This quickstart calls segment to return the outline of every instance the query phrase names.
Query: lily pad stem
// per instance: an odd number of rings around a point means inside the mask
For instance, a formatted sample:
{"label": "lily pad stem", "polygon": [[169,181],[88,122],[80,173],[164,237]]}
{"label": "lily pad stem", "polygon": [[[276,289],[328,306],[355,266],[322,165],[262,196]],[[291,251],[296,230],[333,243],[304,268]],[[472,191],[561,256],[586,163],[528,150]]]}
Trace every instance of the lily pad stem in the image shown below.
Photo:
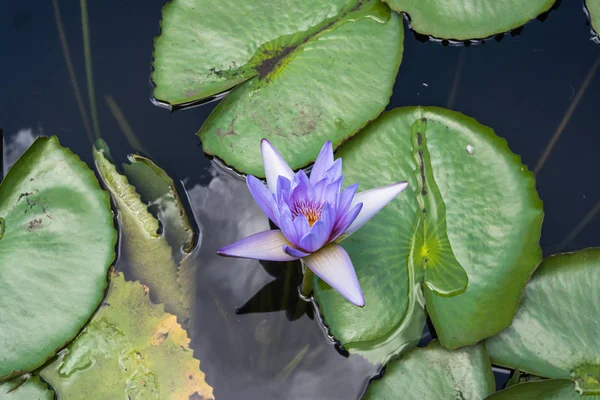
{"label": "lily pad stem", "polygon": [[300,293],[305,299],[310,299],[313,291],[313,281],[314,275],[312,271],[302,262],[303,268],[303,279],[301,287]]}

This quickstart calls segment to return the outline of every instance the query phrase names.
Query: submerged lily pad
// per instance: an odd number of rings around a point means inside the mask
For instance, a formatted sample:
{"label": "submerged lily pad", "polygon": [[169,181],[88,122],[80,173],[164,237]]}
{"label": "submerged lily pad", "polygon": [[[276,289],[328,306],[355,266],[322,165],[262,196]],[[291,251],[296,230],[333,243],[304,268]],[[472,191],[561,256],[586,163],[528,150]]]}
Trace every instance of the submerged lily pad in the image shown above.
{"label": "submerged lily pad", "polygon": [[188,254],[194,246],[194,232],[191,227],[187,214],[171,177],[151,160],[145,157],[135,154],[129,156],[130,163],[123,164],[123,168],[128,179],[145,202],[157,207],[158,216],[162,223],[165,236],[173,250],[175,262],[180,262],[184,254]]}
{"label": "submerged lily pad", "polygon": [[153,299],[158,303],[164,304],[167,311],[185,319],[189,313],[189,307],[183,304],[181,286],[178,281],[178,270],[172,256],[172,250],[164,236],[158,233],[159,227],[159,222],[148,210],[146,205],[141,200],[140,196],[125,176],[120,174],[112,162],[105,142],[99,142],[94,150],[94,158],[97,170],[103,182],[110,193],[117,209],[122,243],[122,253],[127,261],[133,279],[139,280],[150,288]]}
{"label": "submerged lily pad", "polygon": [[205,377],[200,368],[200,362],[194,358],[186,331],[177,323],[175,316],[165,313],[163,305],[155,305],[150,302],[147,289],[137,282],[126,282],[121,274],[113,274],[108,294],[102,307],[86,327],[85,331],[50,365],[41,372],[42,377],[52,385],[63,400],[82,399],[213,399],[212,389],[205,381]]}
{"label": "submerged lily pad", "polygon": [[587,396],[583,397],[576,392],[572,381],[564,379],[553,379],[549,380],[524,383],[518,384],[497,392],[487,398],[486,400],[530,400],[534,399],[539,400],[599,400],[600,396]]}
{"label": "submerged lily pad", "polygon": [[156,98],[174,104],[188,103],[227,90],[240,83],[215,109],[199,131],[204,151],[219,158],[239,171],[257,176],[264,176],[259,143],[262,138],[268,138],[294,169],[305,166],[314,161],[323,143],[329,138],[336,147],[381,113],[389,100],[402,55],[403,30],[401,18],[379,0],[312,0],[291,2],[286,0],[269,1],[249,0],[244,1],[174,0],[163,9],[162,34],[156,40],[153,78]]}
{"label": "submerged lily pad", "polygon": [[587,249],[578,252],[553,256],[545,259],[524,291],[521,305],[510,327],[486,341],[493,363],[523,370],[541,376],[551,378],[572,378],[577,384],[576,389],[585,393],[600,394],[600,313],[600,303],[597,292],[600,285],[600,249]]}
{"label": "submerged lily pad", "polygon": [[[459,113],[432,107],[412,107],[393,110],[385,114],[340,149],[336,155],[342,158],[346,184],[358,182],[360,191],[407,179],[409,187],[363,227],[342,243],[350,255],[365,297],[365,307],[361,309],[349,304],[338,293],[322,282],[315,283],[315,297],[331,333],[351,352],[356,348],[378,349],[402,324],[409,312],[410,287],[427,281],[427,269],[444,268],[449,265],[460,274],[459,266],[466,272],[468,284],[464,292],[450,296],[432,285],[425,284],[425,297],[428,311],[443,345],[452,348],[473,344],[500,331],[509,325],[516,310],[521,293],[532,272],[541,259],[539,244],[542,218],[542,205],[535,189],[533,176],[508,147],[492,130]],[[428,149],[421,162],[413,139],[415,123],[423,118],[427,120],[422,139]],[[422,191],[434,184],[437,189],[424,196]],[[434,196],[432,200],[423,201],[428,196]]]}
{"label": "submerged lily pad", "polygon": [[495,391],[495,381],[488,355],[483,344],[465,347],[455,351],[446,350],[438,341],[434,341],[424,348],[415,348],[410,350],[399,359],[388,364],[383,377],[371,383],[363,399],[368,400],[391,400],[404,399],[408,400],[435,399],[482,399]]}
{"label": "submerged lily pad", "polygon": [[38,376],[30,376],[28,377],[20,377],[0,383],[0,399],[5,400],[52,400],[55,398],[54,393]]}
{"label": "submerged lily pad", "polygon": [[420,33],[442,39],[455,39],[459,40],[484,38],[514,29],[537,17],[551,8],[556,0],[418,0],[385,0],[396,12],[404,12],[409,15],[412,28]]}
{"label": "submerged lily pad", "polygon": [[37,139],[12,167],[0,186],[0,212],[3,233],[0,243],[0,381],[38,368],[75,337],[100,303],[106,286],[107,272],[115,257],[116,234],[108,194],[102,191],[94,174],[75,154],[60,145],[56,137],[42,137]]}

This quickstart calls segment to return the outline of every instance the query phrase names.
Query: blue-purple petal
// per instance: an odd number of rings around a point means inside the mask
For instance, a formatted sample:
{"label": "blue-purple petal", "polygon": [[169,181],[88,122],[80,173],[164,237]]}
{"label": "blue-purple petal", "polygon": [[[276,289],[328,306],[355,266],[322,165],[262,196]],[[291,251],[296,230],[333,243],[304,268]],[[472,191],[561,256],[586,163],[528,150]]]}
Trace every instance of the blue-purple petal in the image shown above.
{"label": "blue-purple petal", "polygon": [[276,197],[278,204],[280,200],[288,201],[291,190],[291,181],[287,178],[283,176],[279,176],[278,178],[277,185],[277,190]]}
{"label": "blue-purple petal", "polygon": [[327,283],[349,301],[357,306],[362,307],[365,303],[363,294],[358,280],[350,258],[345,250],[339,244],[329,244],[320,250],[302,259],[307,267],[311,269],[318,277]]}
{"label": "blue-purple petal", "polygon": [[333,150],[331,142],[327,141],[323,146],[315,162],[311,171],[310,177],[310,181],[315,184],[322,179],[326,171],[330,168],[333,163]]}
{"label": "blue-purple petal", "polygon": [[221,248],[216,252],[222,256],[273,261],[291,261],[299,258],[291,256],[283,251],[283,246],[289,246],[290,242],[288,241],[280,230],[271,230],[254,234],[235,243]]}
{"label": "blue-purple petal", "polygon": [[344,189],[341,193],[339,200],[337,211],[338,215],[345,215],[349,209],[355,194],[358,187],[358,182]]}
{"label": "blue-purple petal", "polygon": [[330,182],[332,182],[338,179],[342,176],[342,159],[338,158],[325,173],[325,175]]}
{"label": "blue-purple petal", "polygon": [[246,179],[248,188],[254,199],[261,209],[267,216],[272,221],[279,227],[279,213],[275,198],[268,188],[264,185],[262,181],[251,175],[248,175]]}
{"label": "blue-purple petal", "polygon": [[291,213],[287,206],[283,206],[280,210],[279,223],[279,227],[286,238],[292,243],[298,243],[301,236],[298,235],[295,225],[294,225]]}
{"label": "blue-purple petal", "polygon": [[331,237],[330,241],[335,241],[354,221],[362,210],[363,204],[359,203],[355,205],[351,209],[338,220],[335,225]]}
{"label": "blue-purple petal", "polygon": [[283,251],[287,254],[293,257],[298,258],[302,258],[307,256],[311,254],[299,250],[290,246],[285,245],[284,247],[283,245]]}
{"label": "blue-purple petal", "polygon": [[[295,218],[293,222],[296,229],[298,239],[303,237],[309,233],[311,229],[309,223],[309,222],[306,216],[302,214],[300,214]],[[300,244],[300,240],[296,241],[298,242],[293,243],[297,248]]]}
{"label": "blue-purple petal", "polygon": [[292,170],[280,154],[267,139],[261,139],[261,150],[267,183],[269,189],[272,193],[276,193],[278,177],[283,176],[292,181],[294,174]]}
{"label": "blue-purple petal", "polygon": [[311,253],[316,251],[325,245],[328,241],[330,232],[326,222],[322,220],[319,220],[310,228],[310,232],[305,235],[300,239],[299,246],[302,250],[306,251]]}

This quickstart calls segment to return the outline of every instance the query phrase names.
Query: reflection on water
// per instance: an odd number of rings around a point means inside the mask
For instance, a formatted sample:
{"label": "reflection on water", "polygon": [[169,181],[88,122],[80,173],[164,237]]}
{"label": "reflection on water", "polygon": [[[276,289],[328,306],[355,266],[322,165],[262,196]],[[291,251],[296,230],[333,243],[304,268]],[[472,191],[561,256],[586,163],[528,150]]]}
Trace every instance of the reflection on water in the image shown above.
{"label": "reflection on water", "polygon": [[44,134],[42,129],[40,126],[35,132],[31,127],[20,129],[16,134],[10,135],[6,134],[5,141],[3,148],[2,169],[5,174],[14,163],[33,142],[37,136]]}
{"label": "reflection on water", "polygon": [[377,373],[377,368],[358,355],[341,356],[313,316],[311,305],[298,300],[297,287],[301,278],[297,263],[261,263],[251,260],[219,257],[215,252],[218,248],[254,233],[269,229],[269,222],[252,198],[244,181],[212,169],[212,179],[207,186],[196,185],[188,190],[189,201],[199,228],[204,233],[195,256],[198,264],[198,293],[194,313],[194,322],[190,332],[193,347],[216,397],[221,400],[246,398],[251,399],[350,399],[359,397],[369,378]]}

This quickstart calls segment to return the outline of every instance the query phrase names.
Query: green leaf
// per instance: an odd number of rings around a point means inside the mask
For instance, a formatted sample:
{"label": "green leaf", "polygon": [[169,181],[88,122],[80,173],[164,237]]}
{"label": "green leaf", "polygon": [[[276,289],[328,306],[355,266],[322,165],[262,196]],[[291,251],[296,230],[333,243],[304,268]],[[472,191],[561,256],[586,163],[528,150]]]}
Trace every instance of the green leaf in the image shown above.
{"label": "green leaf", "polygon": [[[403,322],[409,302],[409,270],[418,286],[429,276],[425,289],[427,309],[441,341],[446,347],[454,348],[472,344],[495,334],[509,325],[516,310],[521,293],[533,270],[542,258],[538,242],[542,219],[542,205],[535,189],[533,176],[508,147],[492,130],[459,113],[432,107],[411,107],[392,110],[385,114],[340,149],[336,155],[344,159],[345,184],[358,182],[360,191],[404,180],[408,181],[409,187],[363,227],[342,243],[352,260],[365,297],[366,307],[360,309],[351,305],[324,283],[315,284],[315,296],[330,332],[347,348],[364,347],[378,348]],[[468,285],[464,293],[444,297],[441,289],[434,293],[431,284],[460,271],[457,266],[465,270],[468,277]],[[412,129],[422,117],[427,121],[422,139],[428,153],[423,152],[423,163],[419,159]],[[447,267],[451,272],[432,277],[440,269]],[[427,196],[422,194],[423,187],[428,189]],[[424,173],[426,186],[422,185]]]}
{"label": "green leaf", "polygon": [[150,287],[153,299],[158,303],[164,303],[167,311],[185,319],[189,313],[189,309],[182,302],[182,297],[181,287],[177,280],[178,276],[177,266],[172,257],[172,250],[164,236],[158,233],[159,224],[157,219],[150,213],[134,187],[129,184],[127,177],[119,173],[112,162],[105,143],[100,141],[94,149],[94,158],[97,170],[104,184],[110,193],[117,209],[122,243],[121,249],[133,278]]}
{"label": "green leaf", "polygon": [[575,400],[600,400],[600,396],[580,396],[574,389],[573,382],[565,379],[553,379],[535,382],[521,383],[510,387],[495,393],[487,398],[486,400]]}
{"label": "green leaf", "polygon": [[372,382],[363,398],[364,400],[431,399],[481,399],[494,392],[495,388],[495,381],[490,362],[484,344],[468,346],[455,351],[446,350],[438,341],[434,341],[424,348],[415,348],[410,350],[403,356],[387,365],[385,373],[383,377]]}
{"label": "green leaf", "polygon": [[192,229],[184,207],[178,194],[175,184],[165,171],[148,158],[135,154],[129,156],[130,164],[123,164],[123,168],[129,181],[140,195],[143,201],[157,207],[158,218],[162,223],[165,237],[172,248],[175,261],[179,263],[184,255],[190,252],[194,245],[194,233]]}
{"label": "green leaf", "polygon": [[588,11],[590,15],[590,19],[592,27],[597,36],[600,32],[600,0],[585,0],[585,4]]}
{"label": "green leaf", "polygon": [[29,377],[20,377],[0,383],[0,400],[52,400],[55,398],[54,393],[38,376],[31,376]]}
{"label": "green leaf", "polygon": [[600,249],[595,248],[549,257],[539,267],[525,290],[520,307],[510,327],[488,341],[487,345],[494,363],[520,369],[541,376],[551,378],[572,378],[577,382],[577,389],[585,393],[600,394],[600,321],[598,317],[600,309],[597,293],[600,283]]}
{"label": "green leaf", "polygon": [[409,15],[412,29],[420,33],[442,39],[453,39],[460,40],[485,38],[490,36],[508,31],[523,25],[551,8],[556,0],[418,0],[385,0],[396,12],[404,12]]}
{"label": "green leaf", "polygon": [[268,138],[295,170],[314,161],[323,143],[329,138],[336,147],[381,113],[389,100],[402,55],[403,32],[401,18],[379,0],[312,0],[292,2],[280,0],[266,2],[257,0],[238,1],[174,0],[163,9],[162,34],[156,39],[153,80],[156,85],[154,94],[157,99],[173,104],[187,103],[227,90],[240,83],[215,109],[199,131],[205,153],[216,156],[239,171],[257,176],[264,176],[259,143],[262,138]]}
{"label": "green leaf", "polygon": [[509,380],[507,381],[506,386],[507,387],[513,386],[520,383],[533,382],[543,380],[546,378],[542,378],[538,376],[525,373],[521,372],[520,370],[516,369],[513,373]]}
{"label": "green leaf", "polygon": [[137,282],[126,282],[121,274],[112,274],[109,291],[103,306],[88,324],[85,331],[50,365],[41,372],[42,377],[54,387],[62,400],[111,399],[213,399],[212,388],[206,383],[198,360],[194,359],[187,334],[177,322],[175,316],[165,313],[163,305],[155,305],[150,302],[147,289]]}
{"label": "green leaf", "polygon": [[56,137],[42,137],[37,139],[12,167],[0,186],[0,216],[2,216],[4,233],[0,240],[0,381],[38,368],[75,337],[100,303],[106,286],[107,272],[115,257],[116,234],[108,194],[102,191],[94,174],[81,160],[68,149],[61,147]]}

